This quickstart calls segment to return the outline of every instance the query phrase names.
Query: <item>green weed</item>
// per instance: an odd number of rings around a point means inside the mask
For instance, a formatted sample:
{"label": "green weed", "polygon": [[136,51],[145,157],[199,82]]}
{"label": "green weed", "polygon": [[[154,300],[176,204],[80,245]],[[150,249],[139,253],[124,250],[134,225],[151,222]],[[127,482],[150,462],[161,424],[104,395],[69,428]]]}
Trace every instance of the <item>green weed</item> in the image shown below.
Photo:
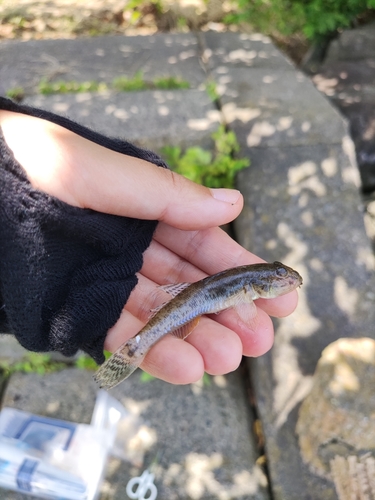
{"label": "green weed", "polygon": [[141,71],[139,71],[131,78],[125,76],[121,76],[114,79],[112,83],[113,88],[118,91],[124,92],[135,91],[145,90],[149,87],[144,79]]}
{"label": "green weed", "polygon": [[25,95],[25,90],[20,86],[9,89],[6,93],[6,96],[18,102],[22,101],[24,99]]}
{"label": "green weed", "polygon": [[85,82],[69,81],[64,81],[50,82],[46,80],[42,80],[39,84],[38,89],[40,93],[45,95],[56,94],[74,93],[91,92],[96,92],[108,90],[108,86],[102,82],[90,81]]}
{"label": "green weed", "polygon": [[183,152],[179,146],[169,146],[162,149],[167,162],[173,170],[195,182],[213,188],[223,187],[230,188],[234,187],[234,181],[236,173],[243,168],[248,167],[250,163],[247,158],[236,158],[235,155],[239,150],[239,146],[234,132],[225,130],[224,126],[220,126],[218,130],[211,135],[214,141],[214,152],[209,151],[199,147],[190,147]]}
{"label": "green weed", "polygon": [[182,89],[186,89],[190,88],[190,86],[189,82],[178,77],[170,76],[168,77],[162,77],[154,79],[152,83],[155,88],[158,89],[169,90]]}
{"label": "green weed", "polygon": [[[94,371],[99,367],[97,363],[89,356],[86,354],[81,354],[77,359],[75,362],[75,367],[83,370]],[[108,352],[109,351],[104,351],[104,355],[106,360],[110,357],[112,353]]]}
{"label": "green weed", "polygon": [[142,383],[146,383],[152,381],[156,379],[155,377],[144,371],[142,371],[140,375],[140,380]]}
{"label": "green weed", "polygon": [[[150,89],[160,89],[164,90],[185,89],[190,87],[189,82],[178,77],[171,76],[155,78],[154,80],[148,81],[144,78],[142,72],[138,71],[133,77],[122,76],[115,78],[109,85],[104,82],[90,81],[83,82],[73,81],[62,81],[50,82],[47,80],[43,80],[38,84],[38,92],[45,95],[58,94],[107,91],[112,89],[121,92],[140,91]],[[9,97],[16,96],[21,93],[22,88],[16,88],[8,90]]]}
{"label": "green weed", "polygon": [[66,367],[65,363],[52,360],[50,354],[29,352],[25,356],[24,358],[19,361],[11,363],[3,361],[0,365],[1,369],[9,374],[18,372],[25,373],[37,373],[41,375],[61,370]]}

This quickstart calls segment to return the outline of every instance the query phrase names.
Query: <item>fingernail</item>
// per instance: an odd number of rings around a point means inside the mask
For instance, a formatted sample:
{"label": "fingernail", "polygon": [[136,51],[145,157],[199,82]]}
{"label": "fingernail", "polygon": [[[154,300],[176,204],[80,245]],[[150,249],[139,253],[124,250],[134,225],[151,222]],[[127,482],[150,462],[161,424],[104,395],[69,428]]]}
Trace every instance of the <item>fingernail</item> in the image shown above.
{"label": "fingernail", "polygon": [[211,188],[210,190],[213,197],[217,200],[229,203],[233,205],[236,204],[239,199],[241,195],[240,191],[233,189],[229,189],[221,188],[213,189]]}

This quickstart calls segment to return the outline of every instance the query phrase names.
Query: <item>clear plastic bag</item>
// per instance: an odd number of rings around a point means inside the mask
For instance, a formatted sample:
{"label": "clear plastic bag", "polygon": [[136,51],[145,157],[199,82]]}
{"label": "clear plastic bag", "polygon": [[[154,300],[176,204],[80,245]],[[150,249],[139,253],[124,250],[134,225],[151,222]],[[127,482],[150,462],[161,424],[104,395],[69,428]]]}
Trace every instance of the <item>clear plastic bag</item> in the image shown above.
{"label": "clear plastic bag", "polygon": [[0,487],[26,493],[40,498],[64,500],[96,500],[108,457],[113,448],[119,422],[127,417],[127,412],[119,402],[104,391],[98,391],[96,403],[90,425],[74,423],[36,415],[11,408],[3,408],[0,414]]}

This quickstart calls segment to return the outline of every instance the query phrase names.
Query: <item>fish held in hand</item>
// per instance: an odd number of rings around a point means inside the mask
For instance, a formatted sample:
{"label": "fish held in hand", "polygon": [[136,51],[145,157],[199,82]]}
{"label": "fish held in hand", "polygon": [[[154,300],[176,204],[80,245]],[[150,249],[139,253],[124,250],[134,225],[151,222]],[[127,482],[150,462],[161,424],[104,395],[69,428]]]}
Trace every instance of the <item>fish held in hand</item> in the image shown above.
{"label": "fish held in hand", "polygon": [[[256,315],[256,309],[253,301],[259,298],[270,299],[290,292],[302,284],[302,278],[296,271],[279,262],[238,266],[205,278],[197,282],[163,286],[161,288],[173,297],[170,301],[160,306],[139,333],[122,344],[116,351],[99,369],[94,376],[100,387],[110,389],[125,379],[139,367],[151,347],[167,334],[171,334],[180,339],[185,339],[197,325],[202,315],[216,313],[231,308],[237,308],[240,315],[246,322],[251,318],[252,310]],[[244,309],[243,304],[249,306]]]}

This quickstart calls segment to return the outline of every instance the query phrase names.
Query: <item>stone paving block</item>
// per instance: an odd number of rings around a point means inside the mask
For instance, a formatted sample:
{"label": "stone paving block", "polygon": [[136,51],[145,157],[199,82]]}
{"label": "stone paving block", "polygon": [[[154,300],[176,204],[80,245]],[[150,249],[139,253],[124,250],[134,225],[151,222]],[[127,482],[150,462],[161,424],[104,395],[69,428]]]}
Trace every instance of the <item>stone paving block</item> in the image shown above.
{"label": "stone paving block", "polygon": [[102,133],[128,140],[149,148],[157,150],[166,145],[175,145],[188,146],[200,144],[211,144],[210,136],[220,126],[220,114],[214,106],[205,90],[191,90],[155,91],[143,91],[127,93],[65,94],[49,96],[36,95],[26,99],[25,103],[53,111],[67,116]]}
{"label": "stone paving block", "polygon": [[341,60],[335,61],[328,61],[320,67],[318,73],[313,77],[313,81],[321,92],[325,93],[329,98],[333,98],[341,101],[342,108],[347,104],[359,102],[375,103],[375,82],[374,78],[375,70],[375,48],[372,58],[356,61],[345,61]]}
{"label": "stone paving block", "polygon": [[217,69],[213,73],[221,97],[223,114],[226,121],[235,132],[241,144],[250,147],[272,147],[284,145],[299,145],[341,142],[342,136],[346,131],[342,118],[322,96],[315,88],[311,81],[301,73],[294,71],[283,71],[261,68],[227,68],[223,70]]}
{"label": "stone paving block", "polygon": [[206,50],[205,55],[208,60],[211,69],[215,69],[223,67],[232,67],[271,68],[276,70],[289,70],[294,71],[294,67],[290,60],[275,47],[269,37],[256,33],[252,34],[238,33],[227,33],[207,32],[201,35]]}
{"label": "stone paving block", "polygon": [[152,80],[157,77],[174,76],[188,81],[192,87],[198,87],[205,79],[205,73],[199,62],[198,55],[199,50],[196,36],[189,34],[156,34],[150,37],[138,36],[131,37],[119,36],[111,36],[65,40],[0,41],[0,94],[4,94],[7,90],[19,86],[23,87],[27,93],[34,93],[41,79],[85,82],[94,80],[109,83],[119,76],[133,77],[137,71],[141,71],[145,79]]}
{"label": "stone paving block", "polygon": [[356,60],[361,59],[371,58],[374,56],[375,38],[375,23],[373,22],[354,29],[347,29],[342,32],[339,37],[334,40],[330,45],[329,49],[326,56],[326,61],[335,61],[341,59],[358,61]]}
{"label": "stone paving block", "polygon": [[345,30],[331,45],[326,59],[312,80],[319,90],[326,95],[337,108],[348,120],[350,124],[350,131],[356,147],[357,161],[361,174],[363,190],[371,193],[375,188],[375,148],[374,144],[375,122],[375,23],[352,30]]}
{"label": "stone paving block", "polygon": [[[252,435],[252,417],[249,411],[242,374],[238,371],[225,377],[210,377],[210,384],[197,384],[186,386],[173,386],[158,380],[141,383],[139,370],[130,379],[113,390],[111,394],[133,413],[141,415],[147,427],[156,438],[156,442],[145,455],[145,466],[149,465],[159,451],[155,482],[159,491],[158,498],[172,500],[197,499],[208,500],[237,499],[268,500],[267,480],[262,470],[256,463],[257,456]],[[54,417],[86,423],[90,421],[97,389],[92,378],[92,373],[75,369],[68,369],[63,371],[42,376],[34,374],[25,375],[17,374],[12,376],[3,399],[3,405]],[[107,500],[124,500],[127,481],[132,477],[140,473],[144,468],[136,468],[128,463],[111,460],[101,496]],[[18,497],[12,493],[1,496],[1,489],[0,499],[14,500]]]}
{"label": "stone paving block", "polygon": [[0,334],[0,364],[2,360],[3,361],[10,362],[21,360],[28,351],[21,346],[17,341],[14,336],[10,335],[4,335]]}
{"label": "stone paving block", "polygon": [[322,350],[331,342],[341,337],[375,336],[373,327],[375,319],[374,300],[375,279],[373,269],[373,256],[364,228],[363,217],[356,178],[359,174],[350,158],[351,140],[344,137],[344,146],[324,144],[315,146],[268,148],[256,148],[246,151],[251,157],[251,166],[238,174],[237,185],[245,196],[245,209],[235,223],[235,231],[238,241],[247,248],[269,261],[279,260],[298,270],[305,281],[299,292],[300,299],[298,308],[290,317],[275,321],[275,343],[270,353],[250,362],[253,383],[264,432],[274,500],[336,499],[333,484],[312,474],[302,463],[295,431],[298,410],[301,402],[310,390],[312,375]]}

